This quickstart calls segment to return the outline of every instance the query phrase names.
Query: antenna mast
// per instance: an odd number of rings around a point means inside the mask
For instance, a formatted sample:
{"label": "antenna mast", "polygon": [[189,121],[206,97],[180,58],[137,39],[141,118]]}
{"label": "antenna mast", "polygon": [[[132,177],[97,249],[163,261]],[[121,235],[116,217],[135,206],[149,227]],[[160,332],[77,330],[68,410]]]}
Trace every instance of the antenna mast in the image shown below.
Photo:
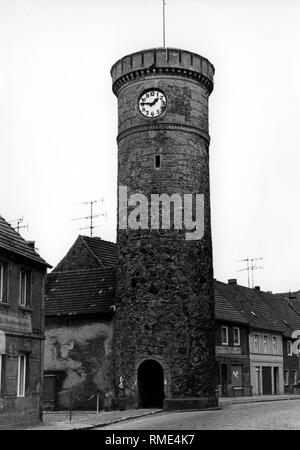
{"label": "antenna mast", "polygon": [[165,31],[165,11],[166,1],[164,0],[162,0],[163,4],[163,48],[166,48]]}
{"label": "antenna mast", "polygon": [[[252,285],[251,287],[254,288],[254,270],[260,269],[263,267],[256,267],[258,266],[254,265],[254,261],[261,260],[263,260],[263,257],[258,257],[260,258],[246,258],[239,261],[243,262],[247,262],[247,267],[244,269],[239,270],[236,272],[239,272],[247,270],[248,282],[248,288],[250,288],[250,272],[251,270],[251,279]],[[251,263],[249,266],[249,262]]]}
{"label": "antenna mast", "polygon": [[27,232],[29,227],[27,223],[27,225],[20,225],[23,223],[24,219],[23,215],[21,218],[15,219],[9,222],[12,227],[13,227],[19,234],[21,229],[26,229]]}
{"label": "antenna mast", "polygon": [[97,217],[101,216],[105,216],[105,214],[94,214],[93,209],[95,203],[102,202],[105,200],[101,199],[100,200],[96,200],[92,201],[78,203],[75,205],[89,205],[90,207],[90,215],[83,217],[76,218],[72,219],[72,221],[83,220],[88,220],[90,221],[90,225],[89,226],[80,228],[80,230],[86,229],[90,229],[90,237],[93,237],[93,231],[97,226],[94,225],[94,219]]}

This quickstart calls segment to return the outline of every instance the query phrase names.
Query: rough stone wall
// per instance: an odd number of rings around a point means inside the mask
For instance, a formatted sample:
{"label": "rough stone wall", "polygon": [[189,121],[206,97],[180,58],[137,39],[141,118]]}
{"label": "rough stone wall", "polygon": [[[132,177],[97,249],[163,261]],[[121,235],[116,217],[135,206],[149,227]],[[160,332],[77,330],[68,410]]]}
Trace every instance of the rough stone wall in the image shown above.
{"label": "rough stone wall", "polygon": [[112,327],[111,322],[94,316],[89,318],[66,319],[60,318],[52,319],[46,318],[45,363],[45,372],[54,372],[58,379],[57,409],[64,409],[70,406],[70,393],[72,390],[73,408],[90,409],[96,409],[96,397],[89,399],[96,391],[100,390],[100,408],[110,408],[113,395],[112,386]]}
{"label": "rough stone wall", "polygon": [[[142,75],[136,74],[121,85],[118,92],[119,130],[119,151],[118,184],[128,187],[128,194],[139,192],[150,198],[151,193],[163,194],[185,193],[204,194],[205,206],[204,238],[195,242],[185,240],[185,230],[118,230],[117,248],[118,255],[116,313],[115,322],[115,350],[116,380],[122,375],[126,381],[126,395],[131,406],[137,406],[137,368],[144,359],[153,358],[160,362],[164,370],[166,398],[204,397],[215,399],[215,371],[213,277],[210,214],[209,175],[208,97],[209,90],[194,79],[189,79],[182,74],[169,73],[158,68],[155,72],[149,71]],[[167,97],[167,109],[161,116],[152,119],[143,117],[138,110],[138,99],[145,90],[153,88],[161,89]],[[161,168],[157,171],[154,166],[155,154],[161,154]],[[180,55],[174,51],[174,65],[185,65]],[[113,77],[122,70],[122,64],[118,63],[112,70]],[[144,65],[147,58],[146,51],[143,57]],[[122,63],[124,73],[127,62]],[[131,71],[135,64],[131,58]]]}

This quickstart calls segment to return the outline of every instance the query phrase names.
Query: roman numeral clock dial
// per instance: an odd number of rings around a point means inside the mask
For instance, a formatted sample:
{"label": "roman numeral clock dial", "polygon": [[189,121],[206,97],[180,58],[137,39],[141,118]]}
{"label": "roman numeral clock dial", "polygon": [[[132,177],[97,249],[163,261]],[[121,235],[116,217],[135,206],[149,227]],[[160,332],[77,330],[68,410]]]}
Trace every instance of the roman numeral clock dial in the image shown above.
{"label": "roman numeral clock dial", "polygon": [[139,109],[142,114],[147,117],[156,117],[163,113],[166,107],[166,98],[164,94],[160,91],[156,90],[148,90],[140,97],[139,102]]}

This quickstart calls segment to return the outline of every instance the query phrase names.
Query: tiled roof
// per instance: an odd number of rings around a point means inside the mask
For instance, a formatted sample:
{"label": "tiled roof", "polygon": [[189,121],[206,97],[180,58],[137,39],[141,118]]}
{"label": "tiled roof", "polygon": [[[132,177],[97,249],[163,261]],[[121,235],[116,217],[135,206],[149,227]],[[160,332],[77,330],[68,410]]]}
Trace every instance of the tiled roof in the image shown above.
{"label": "tiled roof", "polygon": [[219,320],[246,323],[253,328],[280,332],[286,336],[290,337],[293,331],[300,328],[300,304],[298,309],[293,307],[296,301],[291,304],[284,298],[276,295],[234,284],[226,284],[215,280],[215,299],[216,319]]}
{"label": "tiled roof", "polygon": [[233,304],[233,302],[228,301],[224,295],[221,282],[215,281],[214,284],[215,309],[215,315],[217,320],[222,320],[231,322],[235,322],[247,324],[247,320],[238,310]]}
{"label": "tiled roof", "polygon": [[102,268],[94,269],[78,270],[55,272],[50,273],[47,277],[46,286],[46,295],[45,310],[46,316],[75,315],[97,313],[107,313],[112,312],[112,305],[114,304],[115,290],[115,268],[100,269]]}
{"label": "tiled roof", "polygon": [[43,259],[39,255],[20,235],[1,215],[0,218],[0,248],[4,249],[17,254],[21,256],[51,268],[51,266]]}
{"label": "tiled roof", "polygon": [[95,255],[98,260],[102,263],[103,267],[110,267],[116,265],[116,245],[115,243],[103,240],[99,237],[80,236],[93,254]]}

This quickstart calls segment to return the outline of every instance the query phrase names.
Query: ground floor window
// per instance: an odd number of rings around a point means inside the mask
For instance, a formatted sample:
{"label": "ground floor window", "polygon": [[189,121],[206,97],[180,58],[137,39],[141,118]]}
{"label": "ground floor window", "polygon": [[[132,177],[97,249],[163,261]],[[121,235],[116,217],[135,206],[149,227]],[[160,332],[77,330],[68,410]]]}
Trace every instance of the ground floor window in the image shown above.
{"label": "ground floor window", "polygon": [[17,397],[21,397],[25,396],[26,385],[27,371],[27,355],[25,354],[21,354],[23,355],[19,355],[18,364],[18,382]]}
{"label": "ground floor window", "polygon": [[3,394],[4,386],[4,372],[5,360],[5,356],[4,354],[0,354],[0,398]]}
{"label": "ground floor window", "polygon": [[289,384],[289,372],[288,370],[284,370],[284,384],[287,385]]}
{"label": "ground floor window", "polygon": [[297,370],[294,370],[293,373],[293,384],[297,384]]}

